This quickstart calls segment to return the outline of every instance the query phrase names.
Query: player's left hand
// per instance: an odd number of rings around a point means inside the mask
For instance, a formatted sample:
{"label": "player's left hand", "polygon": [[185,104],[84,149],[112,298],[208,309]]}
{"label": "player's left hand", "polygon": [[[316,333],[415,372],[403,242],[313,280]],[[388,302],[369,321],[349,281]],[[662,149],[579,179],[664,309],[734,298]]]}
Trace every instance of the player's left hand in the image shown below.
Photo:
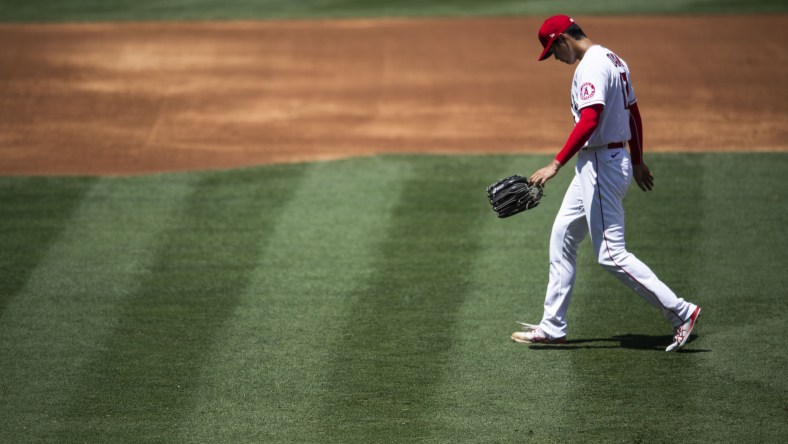
{"label": "player's left hand", "polygon": [[653,189],[654,183],[654,179],[652,174],[649,169],[645,163],[642,163],[638,165],[633,165],[633,177],[638,186],[644,191],[649,191]]}

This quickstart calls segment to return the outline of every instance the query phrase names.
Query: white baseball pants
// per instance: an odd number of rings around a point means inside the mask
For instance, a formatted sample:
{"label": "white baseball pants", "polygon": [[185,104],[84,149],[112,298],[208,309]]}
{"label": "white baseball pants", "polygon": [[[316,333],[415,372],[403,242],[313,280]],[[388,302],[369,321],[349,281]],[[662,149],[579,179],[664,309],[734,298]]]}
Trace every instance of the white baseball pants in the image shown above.
{"label": "white baseball pants", "polygon": [[549,337],[562,337],[566,335],[566,315],[572,294],[576,275],[576,261],[579,244],[590,233],[593,246],[599,264],[651,304],[660,309],[663,315],[675,328],[689,319],[696,306],[679,298],[647,266],[626,250],[624,235],[624,213],[623,200],[632,180],[632,167],[628,151],[624,148],[609,149],[605,146],[581,150],[578,154],[575,176],[568,189],[554,223],[551,234],[549,280],[544,305],[544,312],[540,327]]}

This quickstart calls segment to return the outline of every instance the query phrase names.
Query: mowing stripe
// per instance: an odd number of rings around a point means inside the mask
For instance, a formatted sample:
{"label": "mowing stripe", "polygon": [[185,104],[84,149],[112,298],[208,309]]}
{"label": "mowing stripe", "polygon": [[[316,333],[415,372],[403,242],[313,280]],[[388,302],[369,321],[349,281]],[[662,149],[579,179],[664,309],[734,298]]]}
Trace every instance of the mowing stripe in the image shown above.
{"label": "mowing stripe", "polygon": [[436,423],[431,412],[431,400],[444,375],[452,348],[457,313],[471,286],[468,275],[479,247],[478,219],[481,213],[467,203],[479,198],[481,191],[464,178],[474,170],[473,161],[438,158],[410,159],[412,174],[402,177],[402,190],[389,217],[389,224],[376,243],[377,254],[371,264],[371,275],[350,295],[352,303],[347,309],[341,335],[331,343],[330,371],[322,400],[323,421],[320,440],[337,441],[373,442],[385,436],[409,440],[425,439],[435,432]]}
{"label": "mowing stripe", "polygon": [[114,328],[104,339],[101,352],[96,355],[77,387],[80,394],[67,413],[66,421],[74,425],[60,437],[66,441],[116,442],[132,437],[136,440],[162,439],[162,431],[174,429],[181,420],[203,365],[204,357],[217,332],[234,309],[241,293],[245,290],[265,244],[279,215],[283,195],[298,182],[300,168],[281,168],[270,169],[266,176],[252,170],[229,173],[204,174],[194,183],[178,217],[172,220],[158,236],[155,260],[146,270],[137,289],[122,300],[112,314]]}
{"label": "mowing stripe", "polygon": [[0,178],[0,320],[6,307],[11,301],[25,286],[30,275],[44,258],[52,243],[56,242],[83,198],[95,181],[95,179],[72,180],[65,184],[60,181],[44,178]]}
{"label": "mowing stripe", "polygon": [[[699,200],[705,223],[699,237],[698,258],[692,265],[696,275],[705,277],[695,289],[706,304],[696,331],[705,348],[714,352],[701,354],[704,383],[697,386],[698,394],[692,407],[703,420],[703,432],[709,436],[718,436],[717,441],[740,442],[781,442],[788,439],[788,380],[784,375],[788,360],[784,341],[788,333],[788,300],[785,296],[788,285],[788,275],[785,271],[788,236],[784,235],[788,216],[788,204],[784,178],[788,170],[788,155],[731,154],[703,156],[702,162],[715,165],[705,169],[700,177],[705,193]],[[734,192],[723,184],[729,183],[743,171],[756,172],[758,180],[733,180]],[[742,426],[742,406],[757,414],[744,416],[752,421],[747,428]],[[735,213],[743,216],[733,217],[727,213]]]}
{"label": "mowing stripe", "polygon": [[[62,232],[28,275],[25,284],[8,306],[0,326],[0,394],[0,417],[5,418],[3,442],[31,442],[56,439],[58,432],[72,427],[76,429],[83,425],[64,423],[61,416],[68,408],[71,396],[82,396],[81,378],[88,378],[90,362],[100,350],[101,340],[117,325],[110,315],[117,303],[137,290],[139,273],[150,265],[158,232],[178,209],[188,185],[172,178],[165,188],[156,182],[133,185],[123,180],[60,180],[53,182],[60,188],[68,190],[62,207],[54,201],[32,212],[46,212],[63,209],[71,218],[56,214],[29,221],[34,225],[64,222]],[[85,192],[78,207],[71,211],[69,199]],[[33,203],[43,204],[34,198]]]}
{"label": "mowing stripe", "polygon": [[369,274],[368,265],[375,251],[370,248],[386,225],[401,184],[397,182],[407,170],[408,164],[377,158],[312,164],[305,172],[303,180],[286,195],[280,217],[246,288],[223,328],[217,332],[201,374],[198,388],[189,401],[189,417],[185,419],[179,432],[182,442],[232,442],[239,436],[258,442],[314,442],[325,418],[316,400],[325,389],[326,371],[325,364],[331,360],[331,350],[325,345],[340,335],[347,295]]}
{"label": "mowing stripe", "polygon": [[[571,440],[603,440],[612,434],[630,442],[646,441],[665,442],[680,441],[703,424],[693,407],[705,377],[696,364],[707,350],[691,344],[681,354],[668,354],[664,350],[672,341],[672,325],[664,319],[662,313],[600,268],[590,245],[586,245],[579,263],[578,281],[580,285],[573,306],[571,331],[579,342],[567,351],[571,361],[571,372],[566,377],[574,407],[565,412],[565,422],[582,425],[566,436]],[[701,208],[695,202],[704,195],[703,183],[696,179],[710,163],[700,156],[667,155],[646,159],[658,182],[652,193],[643,193],[633,183],[625,202],[627,214],[627,247],[653,269],[679,296],[702,305],[706,302],[694,292],[695,281],[703,278],[692,271],[704,218]],[[635,429],[628,420],[636,410],[643,415]],[[637,376],[638,384],[627,382]]]}
{"label": "mowing stripe", "polygon": [[[569,355],[530,349],[527,345],[514,343],[510,338],[512,332],[520,329],[516,321],[536,323],[541,319],[548,271],[548,246],[551,224],[561,202],[561,195],[572,175],[568,174],[554,178],[547,189],[547,196],[536,209],[508,219],[497,219],[483,198],[476,203],[483,215],[477,231],[484,241],[468,277],[474,284],[458,311],[453,344],[446,371],[434,400],[436,422],[440,424],[440,435],[434,438],[436,442],[448,442],[455,436],[463,436],[468,441],[499,442],[561,442],[567,428],[566,413],[572,404],[572,388],[566,383],[571,363]],[[477,181],[480,193],[489,182],[508,173],[533,171],[550,161],[550,157],[534,156],[519,160],[513,170],[511,158],[488,157],[473,175],[465,176],[468,181]]]}

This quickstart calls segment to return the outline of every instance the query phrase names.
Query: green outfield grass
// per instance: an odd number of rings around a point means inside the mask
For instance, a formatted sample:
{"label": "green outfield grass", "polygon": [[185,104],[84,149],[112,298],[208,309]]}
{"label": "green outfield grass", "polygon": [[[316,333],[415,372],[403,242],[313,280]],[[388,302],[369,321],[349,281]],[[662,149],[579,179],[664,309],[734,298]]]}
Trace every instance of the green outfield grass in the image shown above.
{"label": "green outfield grass", "polygon": [[494,217],[485,199],[484,187],[506,174],[530,172],[549,160],[543,156],[391,156],[224,171],[113,178],[0,178],[0,442],[784,442],[788,436],[785,284],[787,154],[652,154],[648,160],[657,177],[657,188],[649,195],[633,189],[627,199],[629,247],[679,293],[705,307],[693,340],[681,354],[664,353],[671,330],[659,313],[594,264],[588,241],[583,245],[577,294],[570,310],[570,345],[559,348],[530,348],[508,340],[516,321],[538,322],[547,276],[547,234],[572,170],[565,170],[548,186],[542,206],[504,221]]}
{"label": "green outfield grass", "polygon": [[758,13],[788,12],[788,4],[783,0],[602,0],[597,1],[577,0],[484,0],[287,0],[22,0],[3,0],[0,4],[0,21],[79,21],[120,20],[209,20],[307,18],[429,16],[479,16],[542,15],[558,13],[586,14]]}

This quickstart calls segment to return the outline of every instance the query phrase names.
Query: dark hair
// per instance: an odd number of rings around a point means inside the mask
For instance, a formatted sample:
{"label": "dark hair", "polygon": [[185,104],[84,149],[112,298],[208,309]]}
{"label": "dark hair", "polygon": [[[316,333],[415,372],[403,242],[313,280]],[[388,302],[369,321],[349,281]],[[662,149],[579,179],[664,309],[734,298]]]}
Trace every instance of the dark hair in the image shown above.
{"label": "dark hair", "polygon": [[[574,23],[568,27],[563,33],[569,36],[575,40],[579,40],[583,38],[587,38],[587,37],[581,28],[576,24]],[[552,48],[546,53],[546,57],[550,57],[553,56],[553,52]],[[566,38],[563,36],[561,36],[555,40],[553,45]]]}
{"label": "dark hair", "polygon": [[564,33],[576,40],[579,40],[583,38],[587,38],[586,34],[583,31],[576,23],[571,24]]}

